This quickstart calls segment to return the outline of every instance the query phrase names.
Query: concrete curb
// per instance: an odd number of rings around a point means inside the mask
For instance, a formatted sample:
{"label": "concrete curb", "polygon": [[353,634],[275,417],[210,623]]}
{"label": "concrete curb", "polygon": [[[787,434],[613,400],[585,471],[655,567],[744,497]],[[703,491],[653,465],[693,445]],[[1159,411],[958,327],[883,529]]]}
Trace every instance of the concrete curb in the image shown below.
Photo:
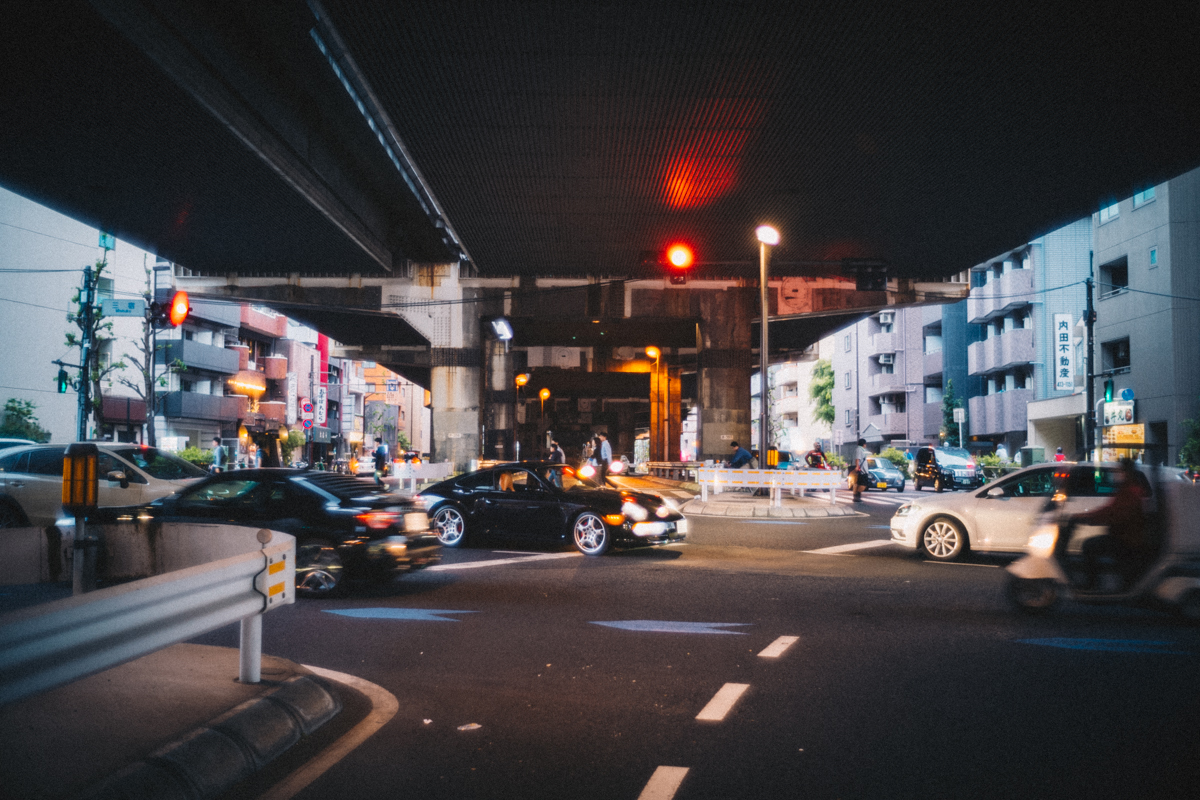
{"label": "concrete curb", "polygon": [[79,796],[79,800],[167,800],[208,800],[216,797],[257,772],[333,718],[342,710],[342,703],[327,681],[314,675],[300,675],[286,680],[276,689],[258,698],[249,700],[221,715],[204,726],[112,775]]}

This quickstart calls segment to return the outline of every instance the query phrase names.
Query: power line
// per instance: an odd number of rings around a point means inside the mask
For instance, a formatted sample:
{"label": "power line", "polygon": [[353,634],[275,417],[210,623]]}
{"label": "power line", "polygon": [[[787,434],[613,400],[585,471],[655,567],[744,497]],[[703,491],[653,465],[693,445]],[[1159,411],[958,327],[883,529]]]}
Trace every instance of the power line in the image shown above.
{"label": "power line", "polygon": [[0,222],[0,225],[31,233],[82,247],[93,249],[98,245],[86,244],[67,239],[31,229],[30,229],[4,222]]}

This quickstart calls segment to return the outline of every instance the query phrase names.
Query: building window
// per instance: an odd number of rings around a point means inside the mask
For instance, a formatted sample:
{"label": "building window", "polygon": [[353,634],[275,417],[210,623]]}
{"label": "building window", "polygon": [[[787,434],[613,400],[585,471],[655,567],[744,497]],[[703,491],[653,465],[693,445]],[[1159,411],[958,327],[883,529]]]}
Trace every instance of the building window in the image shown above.
{"label": "building window", "polygon": [[1136,193],[1133,197],[1133,206],[1135,209],[1155,200],[1155,191],[1154,187],[1150,187],[1143,191]]}
{"label": "building window", "polygon": [[927,404],[936,403],[942,403],[944,394],[941,386],[925,386],[925,401]]}
{"label": "building window", "polygon": [[1126,291],[1129,285],[1128,257],[1122,257],[1100,267],[1099,272],[1100,279],[1099,284],[1099,290],[1101,298],[1110,296]]}
{"label": "building window", "polygon": [[845,388],[850,390],[851,386],[851,378],[850,373],[848,370],[845,374]]}
{"label": "building window", "polygon": [[115,298],[114,289],[114,280],[110,278],[98,278],[96,286],[97,294],[97,298],[101,300],[107,299],[111,300]]}
{"label": "building window", "polygon": [[1158,266],[1157,252],[1157,248],[1151,248],[1149,252],[1149,267],[1152,269]]}
{"label": "building window", "polygon": [[851,409],[846,409],[844,413],[844,423],[847,427],[851,426]]}
{"label": "building window", "polygon": [[851,352],[851,336],[848,332],[844,338],[844,348],[845,352]]}
{"label": "building window", "polygon": [[1102,364],[1104,371],[1117,371],[1128,372],[1131,368],[1130,345],[1130,338],[1126,337],[1115,341],[1106,342],[1101,345],[1102,353]]}
{"label": "building window", "polygon": [[1119,216],[1119,203],[1114,203],[1114,204],[1100,209],[1099,216],[1100,224],[1104,224]]}
{"label": "building window", "polygon": [[880,370],[881,374],[894,374],[894,363],[884,363],[880,362]]}

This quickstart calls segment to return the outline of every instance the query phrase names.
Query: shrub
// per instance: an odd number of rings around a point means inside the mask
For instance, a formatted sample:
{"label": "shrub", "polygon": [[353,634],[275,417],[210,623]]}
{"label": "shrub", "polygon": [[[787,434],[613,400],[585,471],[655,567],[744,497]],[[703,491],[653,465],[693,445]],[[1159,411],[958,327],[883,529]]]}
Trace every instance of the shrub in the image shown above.
{"label": "shrub", "polygon": [[212,464],[213,460],[213,454],[211,450],[204,450],[193,446],[180,451],[177,455],[181,458],[199,467],[206,468]]}
{"label": "shrub", "polygon": [[910,477],[909,472],[909,461],[905,453],[895,448],[888,448],[879,455],[891,462],[906,478]]}

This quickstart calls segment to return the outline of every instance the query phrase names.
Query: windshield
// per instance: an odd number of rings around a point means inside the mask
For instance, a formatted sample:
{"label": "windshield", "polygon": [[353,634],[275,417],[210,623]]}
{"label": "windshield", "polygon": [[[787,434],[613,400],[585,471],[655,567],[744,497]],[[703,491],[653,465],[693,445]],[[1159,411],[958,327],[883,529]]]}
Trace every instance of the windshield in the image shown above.
{"label": "windshield", "polygon": [[578,488],[596,489],[600,487],[595,481],[578,475],[575,469],[569,466],[560,464],[542,468],[537,471],[546,483],[568,491]]}
{"label": "windshield", "polygon": [[971,460],[970,454],[967,450],[960,448],[945,448],[936,450],[936,457],[938,462],[947,465],[954,465],[967,466]]}
{"label": "windshield", "polygon": [[150,447],[131,446],[112,450],[119,457],[133,464],[153,478],[165,481],[206,477],[207,473],[204,470],[173,454]]}

